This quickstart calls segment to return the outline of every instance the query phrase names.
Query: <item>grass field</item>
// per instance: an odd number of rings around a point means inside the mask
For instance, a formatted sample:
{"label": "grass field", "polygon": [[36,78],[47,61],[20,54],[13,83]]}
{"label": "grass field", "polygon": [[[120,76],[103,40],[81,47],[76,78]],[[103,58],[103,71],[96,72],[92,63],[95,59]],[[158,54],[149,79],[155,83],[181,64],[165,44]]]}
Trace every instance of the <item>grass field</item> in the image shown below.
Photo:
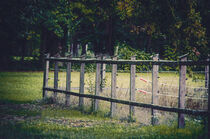
{"label": "grass field", "polygon": [[[43,72],[0,72],[0,124],[0,137],[3,138],[162,138],[202,138],[205,132],[204,128],[200,121],[189,119],[186,120],[186,128],[182,129],[177,129],[176,122],[172,122],[170,126],[166,125],[152,126],[143,124],[140,122],[129,123],[122,119],[110,119],[103,110],[101,112],[91,113],[88,109],[82,112],[80,112],[76,106],[76,97],[75,100],[75,107],[67,107],[61,104],[53,104],[48,100],[42,100],[42,80]],[[129,74],[123,73],[118,75],[118,79],[117,83],[120,88],[129,88]],[[72,73],[72,87],[78,87],[79,83],[79,73],[77,72]],[[65,73],[59,73],[59,87],[65,88]],[[148,92],[151,88],[138,81],[136,87],[145,89],[148,88]],[[92,78],[94,84],[94,75],[86,75],[86,87],[89,85],[88,80]],[[151,79],[149,74],[138,74],[136,78],[143,77],[141,78]],[[176,75],[168,74],[169,75],[164,75],[160,78],[168,78],[171,76],[174,81],[176,81]],[[106,87],[110,87],[109,78],[111,73],[106,73],[107,79]],[[136,100],[141,101],[145,100],[149,95],[142,99],[144,93]],[[53,74],[51,71],[50,76],[50,85],[52,85],[53,79]],[[145,119],[147,118],[144,114],[140,116]],[[101,94],[106,96],[109,91],[106,92]],[[109,104],[106,102],[102,102],[101,105],[105,104]],[[197,84],[196,84],[198,86],[202,86]]]}

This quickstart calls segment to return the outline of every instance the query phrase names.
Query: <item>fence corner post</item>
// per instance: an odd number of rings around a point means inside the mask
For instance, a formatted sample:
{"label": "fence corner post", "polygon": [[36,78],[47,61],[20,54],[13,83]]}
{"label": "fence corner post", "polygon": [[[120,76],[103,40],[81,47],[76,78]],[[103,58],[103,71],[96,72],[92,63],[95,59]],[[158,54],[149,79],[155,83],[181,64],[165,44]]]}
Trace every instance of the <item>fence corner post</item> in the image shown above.
{"label": "fence corner post", "polygon": [[[71,62],[67,62],[66,77],[66,91],[71,91]],[[66,94],[66,98],[65,103],[68,107],[69,106],[71,101],[70,100],[70,95],[68,94]],[[66,57],[70,60],[72,56],[73,55],[69,55]]]}
{"label": "fence corner post", "polygon": [[[130,68],[130,101],[135,101],[135,79],[136,69],[136,65],[131,65]],[[129,112],[130,114],[130,119],[131,121],[134,120],[133,118],[135,114],[135,111],[134,106],[130,106]],[[136,59],[136,56],[132,56],[131,59],[133,61],[137,60]]]}
{"label": "fence corner post", "polygon": [[48,87],[48,82],[49,76],[48,78],[49,74],[49,60],[46,60],[46,58],[49,58],[50,56],[50,55],[48,52],[45,56],[45,61],[44,71],[43,84],[43,94],[42,94],[44,99],[47,98],[47,90],[46,92],[45,87]]}
{"label": "fence corner post", "polygon": [[[117,71],[117,64],[112,64],[112,68],[111,81],[111,98],[116,98],[116,83],[117,79],[116,81]],[[116,116],[116,103],[112,102],[111,101],[111,105],[110,116],[112,117]],[[117,56],[115,56],[111,59],[113,60],[117,60]]]}
{"label": "fence corner post", "polygon": [[[84,84],[85,72],[85,63],[81,63],[80,72],[80,83],[79,92],[80,94],[84,94],[84,88],[85,82]],[[79,106],[82,110],[84,106],[84,97],[79,97]],[[85,56],[84,54],[81,58],[81,60],[85,60]]]}
{"label": "fence corner post", "polygon": [[[158,75],[159,69],[159,65],[157,65],[153,64],[152,67],[152,104],[158,105],[158,94],[159,90],[158,89],[158,77],[159,79]],[[157,115],[158,111],[153,109],[151,109],[152,114],[152,118],[151,121],[152,125],[157,125],[158,123]],[[159,54],[157,54],[153,56],[153,61],[158,61],[159,59]]]}
{"label": "fence corner post", "polygon": [[[186,74],[187,66],[181,63],[180,66],[179,82],[179,88],[178,103],[178,108],[184,109],[185,107],[185,102],[186,86]],[[178,113],[178,128],[184,128],[185,126],[184,114],[180,113]],[[187,61],[187,58],[188,54],[186,54],[180,57],[179,58],[181,62]]]}

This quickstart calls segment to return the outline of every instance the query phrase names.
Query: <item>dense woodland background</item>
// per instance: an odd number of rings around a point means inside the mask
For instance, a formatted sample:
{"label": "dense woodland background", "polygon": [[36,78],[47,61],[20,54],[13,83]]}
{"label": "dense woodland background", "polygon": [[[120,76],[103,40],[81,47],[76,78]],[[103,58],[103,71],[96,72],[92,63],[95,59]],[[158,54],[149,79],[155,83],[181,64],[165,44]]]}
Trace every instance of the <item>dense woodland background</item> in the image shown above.
{"label": "dense woodland background", "polygon": [[176,60],[181,54],[189,53],[189,59],[196,60],[206,59],[207,55],[210,54],[210,49],[208,45],[210,38],[210,0],[118,0],[2,0],[0,3],[0,43],[1,48],[0,55],[0,70],[37,70],[42,69],[43,58],[45,53],[50,53],[51,56],[64,56],[71,54],[76,57],[84,54],[92,56],[99,54],[105,54],[109,56],[117,55],[121,58],[127,59],[129,55],[136,54],[141,55],[140,59],[148,59],[150,54],[159,53],[161,59],[165,59]]}

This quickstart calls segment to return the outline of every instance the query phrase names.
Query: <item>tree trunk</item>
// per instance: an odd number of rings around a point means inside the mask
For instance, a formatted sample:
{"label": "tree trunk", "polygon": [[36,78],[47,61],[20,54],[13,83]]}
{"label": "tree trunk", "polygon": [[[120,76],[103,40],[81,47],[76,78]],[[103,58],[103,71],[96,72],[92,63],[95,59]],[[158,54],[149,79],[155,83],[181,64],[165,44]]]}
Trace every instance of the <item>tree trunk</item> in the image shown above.
{"label": "tree trunk", "polygon": [[71,43],[70,48],[70,53],[73,57],[73,45],[75,44]]}
{"label": "tree trunk", "polygon": [[62,39],[61,38],[61,43],[62,49],[61,56],[65,56],[65,52],[67,52],[67,47],[68,49],[67,43],[68,37],[67,39],[68,35],[68,29],[66,25],[63,27],[64,33],[64,35]]}
{"label": "tree trunk", "polygon": [[43,27],[41,30],[41,35],[40,42],[41,40],[40,47],[40,55],[39,59],[41,66],[42,67],[43,67],[44,61],[44,55],[46,51],[46,38],[47,40],[46,35],[47,37],[46,31]]}
{"label": "tree trunk", "polygon": [[146,46],[147,50],[145,51],[150,52],[151,51],[150,48],[151,50],[151,45],[152,37],[153,36],[149,35],[147,37],[147,48]]}
{"label": "tree trunk", "polygon": [[26,52],[25,53],[26,49],[25,51],[26,47],[26,40],[24,39],[22,39],[20,44],[22,45],[21,48],[21,63],[25,62],[24,61],[25,54]]}
{"label": "tree trunk", "polygon": [[107,37],[106,46],[106,52],[110,55],[114,55],[114,51],[113,40],[113,32],[112,21],[112,17],[110,17],[106,24],[106,33]]}
{"label": "tree trunk", "polygon": [[73,46],[73,55],[74,57],[78,57],[79,53],[78,55],[79,50],[79,46],[76,41],[75,43],[74,41]]}
{"label": "tree trunk", "polygon": [[86,55],[87,45],[88,44],[83,44],[82,47],[82,51],[81,55]]}

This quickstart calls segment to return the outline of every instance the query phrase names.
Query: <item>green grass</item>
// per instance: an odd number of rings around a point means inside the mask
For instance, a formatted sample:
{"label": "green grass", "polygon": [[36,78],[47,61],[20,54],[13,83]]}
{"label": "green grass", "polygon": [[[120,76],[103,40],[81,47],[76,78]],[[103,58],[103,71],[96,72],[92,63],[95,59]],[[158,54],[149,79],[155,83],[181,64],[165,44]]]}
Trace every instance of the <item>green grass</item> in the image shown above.
{"label": "green grass", "polygon": [[[163,126],[142,126],[131,124],[120,123],[116,123],[112,122],[113,123],[104,122],[107,120],[101,120],[97,119],[97,122],[100,122],[100,124],[89,127],[70,127],[67,125],[60,124],[47,122],[46,117],[43,119],[27,122],[22,121],[17,123],[1,123],[0,128],[0,136],[7,138],[44,138],[158,138],[162,139],[163,138],[170,139],[187,138],[191,139],[192,138],[198,138],[202,137],[203,130],[201,126],[197,126],[196,124],[188,123],[188,127],[184,129],[178,129],[174,126],[175,127],[170,127],[162,125]],[[78,118],[77,117],[70,117],[72,118]],[[60,119],[59,117],[56,118]]]}
{"label": "green grass", "polygon": [[[129,123],[115,119],[111,119],[102,113],[91,113],[89,110],[82,112],[76,109],[56,104],[51,104],[46,101],[41,101],[42,97],[42,80],[43,72],[0,72],[0,120],[0,137],[3,138],[162,138],[170,139],[179,138],[201,138],[205,132],[202,125],[197,122],[192,121],[186,122],[186,128],[182,129],[177,129],[177,125],[169,126],[164,125],[154,126],[145,126],[139,123]],[[73,73],[73,87],[78,85],[79,73]],[[121,74],[117,76],[122,80],[118,83],[123,83],[126,78],[129,78],[128,74]],[[146,73],[141,75],[147,78]],[[64,77],[63,72],[59,76]],[[50,72],[50,76],[54,75]],[[166,79],[168,75],[164,75]]]}
{"label": "green grass", "polygon": [[170,139],[187,138],[191,139],[194,138],[198,138],[201,130],[202,129],[196,128],[192,131],[192,128],[180,129],[175,128],[177,127],[156,126],[156,127],[149,126],[145,127],[129,126],[108,124],[103,124],[98,126],[86,128],[82,127],[72,127],[70,128],[66,126],[52,124],[48,123],[44,123],[40,121],[35,121],[37,122],[23,123],[19,123],[15,125],[9,124],[6,126],[10,128],[10,133],[14,133],[6,135],[3,133],[7,132],[5,128],[0,127],[1,131],[1,137],[12,138],[46,138],[151,138],[158,139],[156,138],[165,139]]}
{"label": "green grass", "polygon": [[42,85],[42,81],[43,73],[41,72],[1,72],[0,75],[0,99],[1,103],[4,103],[8,102],[13,103],[24,103],[31,102],[35,100],[43,98],[42,97],[42,90],[41,92]]}

